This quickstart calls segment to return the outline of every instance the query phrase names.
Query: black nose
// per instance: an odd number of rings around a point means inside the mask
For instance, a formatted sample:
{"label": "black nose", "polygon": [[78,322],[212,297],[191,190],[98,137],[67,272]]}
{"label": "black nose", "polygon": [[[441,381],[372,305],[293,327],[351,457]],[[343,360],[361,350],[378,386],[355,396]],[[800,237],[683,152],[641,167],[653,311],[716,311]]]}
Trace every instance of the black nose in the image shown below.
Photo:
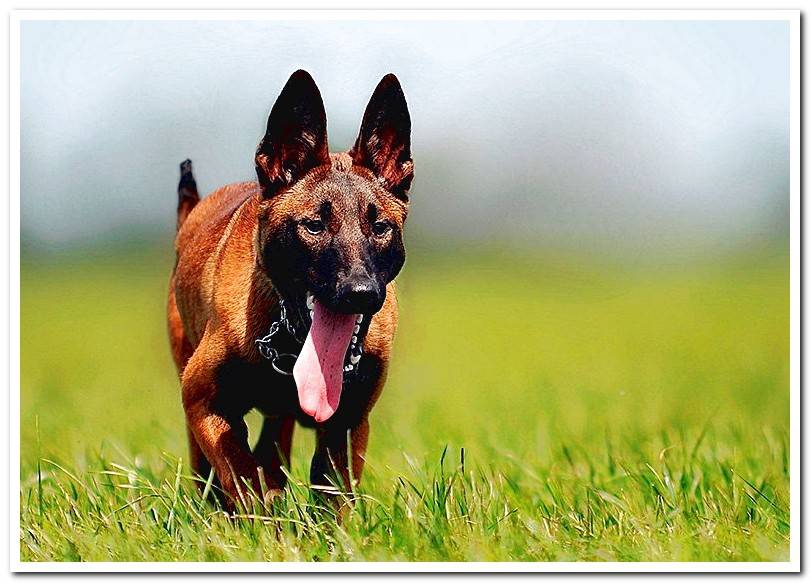
{"label": "black nose", "polygon": [[367,276],[356,276],[345,279],[339,286],[335,304],[336,309],[340,312],[358,314],[369,314],[376,313],[382,306],[385,299],[385,288],[381,288],[374,280]]}

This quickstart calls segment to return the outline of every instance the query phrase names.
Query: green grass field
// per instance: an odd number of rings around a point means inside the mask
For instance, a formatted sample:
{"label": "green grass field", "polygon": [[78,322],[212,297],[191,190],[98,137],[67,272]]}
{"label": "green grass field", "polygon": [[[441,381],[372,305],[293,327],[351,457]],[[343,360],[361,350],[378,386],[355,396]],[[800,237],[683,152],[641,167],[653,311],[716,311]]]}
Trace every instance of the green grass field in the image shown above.
{"label": "green grass field", "polygon": [[169,353],[164,320],[165,287],[173,258],[155,253],[91,255],[82,260],[24,257],[22,273],[21,354],[21,559],[25,561],[470,561],[780,561],[789,559],[789,262],[785,253],[758,253],[702,265],[628,269],[609,263],[556,254],[524,255],[470,252],[445,256],[412,254],[401,277],[401,326],[387,388],[373,414],[367,470],[353,504],[340,523],[306,485],[313,435],[298,427],[292,462],[292,482],[282,499],[231,518],[200,497],[189,472],[179,386]]}

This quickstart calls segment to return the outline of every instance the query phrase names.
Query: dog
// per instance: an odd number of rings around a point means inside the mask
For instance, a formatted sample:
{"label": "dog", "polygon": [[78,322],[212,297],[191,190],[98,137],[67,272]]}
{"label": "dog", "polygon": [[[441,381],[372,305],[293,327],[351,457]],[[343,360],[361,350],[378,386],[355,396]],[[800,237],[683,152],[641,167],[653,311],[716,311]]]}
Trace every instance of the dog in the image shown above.
{"label": "dog", "polygon": [[[245,502],[248,492],[277,494],[284,489],[295,422],[316,430],[316,444],[309,478],[314,486],[355,488],[362,474],[369,435],[369,414],[382,392],[399,315],[394,281],[405,261],[403,233],[414,169],[411,153],[411,119],[398,77],[388,73],[377,85],[366,108],[355,145],[347,152],[329,153],[324,105],[317,85],[305,70],[293,72],[274,104],[255,155],[257,181],[229,184],[200,199],[189,159],[182,164],[178,193],[176,259],[169,286],[168,323],[171,350],[181,381],[192,469],[205,479],[212,469],[228,508]],[[265,417],[258,441],[251,452],[244,415],[255,408]]]}

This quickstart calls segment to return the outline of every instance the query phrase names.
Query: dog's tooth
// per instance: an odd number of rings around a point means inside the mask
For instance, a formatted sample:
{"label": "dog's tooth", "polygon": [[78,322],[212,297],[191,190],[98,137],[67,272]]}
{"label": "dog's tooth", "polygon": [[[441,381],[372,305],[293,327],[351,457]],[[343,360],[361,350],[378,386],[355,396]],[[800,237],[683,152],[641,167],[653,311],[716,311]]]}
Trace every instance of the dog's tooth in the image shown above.
{"label": "dog's tooth", "polygon": [[360,326],[359,325],[355,325],[354,330],[354,334],[358,334],[360,330]]}
{"label": "dog's tooth", "polygon": [[358,340],[358,337],[355,335],[353,335],[351,340],[352,344],[356,344]]}
{"label": "dog's tooth", "polygon": [[354,365],[358,363],[361,357],[360,355],[350,355],[350,359],[351,365]]}
{"label": "dog's tooth", "polygon": [[312,295],[313,294],[308,293],[306,299],[306,304],[308,308],[312,311],[314,307],[314,299]]}
{"label": "dog's tooth", "polygon": [[353,370],[354,366],[351,364],[344,366],[344,371],[347,372],[349,372]]}
{"label": "dog's tooth", "polygon": [[357,317],[356,322],[358,324],[362,323],[363,319],[363,314],[359,314]]}

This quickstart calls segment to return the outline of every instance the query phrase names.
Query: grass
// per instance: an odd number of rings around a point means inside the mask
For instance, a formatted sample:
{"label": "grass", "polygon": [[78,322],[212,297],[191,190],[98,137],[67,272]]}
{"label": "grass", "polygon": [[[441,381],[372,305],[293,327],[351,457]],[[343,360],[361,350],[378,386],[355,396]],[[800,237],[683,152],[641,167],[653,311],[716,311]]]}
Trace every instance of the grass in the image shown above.
{"label": "grass", "polygon": [[784,253],[753,253],[715,263],[635,269],[559,254],[518,255],[470,251],[453,255],[412,254],[401,278],[401,323],[388,385],[372,416],[372,432],[364,481],[341,522],[306,482],[313,436],[297,428],[289,488],[283,498],[232,518],[201,498],[189,472],[178,383],[169,355],[163,318],[165,286],[172,258],[154,253],[126,253],[46,260],[24,258],[22,275],[21,392],[21,559],[25,561],[469,561],[762,561],[789,560],[789,315],[788,260]]}

